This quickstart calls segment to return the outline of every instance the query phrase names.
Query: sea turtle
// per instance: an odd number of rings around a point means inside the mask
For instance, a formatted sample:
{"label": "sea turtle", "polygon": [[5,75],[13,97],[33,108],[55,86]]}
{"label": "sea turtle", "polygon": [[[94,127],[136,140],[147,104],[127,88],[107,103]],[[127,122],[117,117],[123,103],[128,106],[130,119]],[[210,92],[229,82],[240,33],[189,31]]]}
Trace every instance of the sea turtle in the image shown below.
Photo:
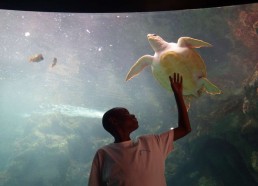
{"label": "sea turtle", "polygon": [[149,42],[151,46],[155,52],[154,56],[149,55],[145,55],[138,59],[136,63],[132,66],[128,73],[126,77],[126,81],[127,81],[138,75],[144,68],[150,65],[154,76],[157,80],[163,87],[169,91],[171,91],[171,88],[169,80],[169,76],[171,76],[175,73],[180,73],[183,77],[183,93],[185,102],[188,109],[190,108],[190,102],[192,99],[200,96],[202,92],[206,91],[209,94],[220,94],[221,90],[213,84],[206,78],[207,76],[206,67],[204,62],[198,53],[193,48],[207,47],[211,47],[211,44],[200,40],[188,37],[180,37],[177,43],[169,43],[164,40],[159,36],[155,34],[148,34],[147,37]]}

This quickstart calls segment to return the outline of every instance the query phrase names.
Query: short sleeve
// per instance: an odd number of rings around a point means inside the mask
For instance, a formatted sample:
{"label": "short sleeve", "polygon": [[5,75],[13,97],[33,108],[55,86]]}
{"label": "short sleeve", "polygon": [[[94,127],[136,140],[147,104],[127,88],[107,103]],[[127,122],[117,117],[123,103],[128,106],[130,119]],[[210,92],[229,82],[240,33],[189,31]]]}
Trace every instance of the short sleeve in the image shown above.
{"label": "short sleeve", "polygon": [[94,157],[92,164],[90,175],[88,183],[88,186],[101,186],[101,181],[100,160],[99,153],[97,152]]}
{"label": "short sleeve", "polygon": [[168,131],[163,133],[159,135],[157,135],[157,138],[159,146],[165,158],[166,157],[167,157],[169,153],[173,150],[174,146],[173,142],[174,140],[174,130],[170,130]]}

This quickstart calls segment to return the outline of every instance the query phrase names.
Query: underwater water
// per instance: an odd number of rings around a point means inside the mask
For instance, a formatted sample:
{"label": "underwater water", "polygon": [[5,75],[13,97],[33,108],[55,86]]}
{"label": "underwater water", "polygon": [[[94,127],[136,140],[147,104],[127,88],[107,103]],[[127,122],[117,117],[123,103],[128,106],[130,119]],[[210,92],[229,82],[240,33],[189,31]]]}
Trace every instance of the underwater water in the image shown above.
{"label": "underwater water", "polygon": [[[112,142],[112,137],[102,129],[101,118],[106,110],[116,106],[125,107],[137,116],[140,128],[133,133],[133,137],[150,133],[159,133],[177,126],[177,110],[173,94],[162,88],[153,77],[150,67],[145,69],[136,77],[129,81],[125,81],[126,74],[137,59],[146,54],[154,54],[146,36],[150,33],[156,33],[168,42],[177,42],[179,37],[188,36],[208,42],[213,47],[196,49],[206,63],[207,77],[222,90],[223,94],[217,95],[209,95],[205,93],[192,102],[188,112],[193,130],[188,136],[176,142],[175,149],[166,160],[166,177],[168,185],[183,186],[250,186],[258,184],[258,54],[258,4],[248,4],[235,6],[190,10],[137,13],[108,13],[104,14],[29,12],[6,10],[0,10],[0,162],[0,186],[74,186],[87,185],[92,158],[99,147]],[[43,59],[38,55],[42,54]]]}

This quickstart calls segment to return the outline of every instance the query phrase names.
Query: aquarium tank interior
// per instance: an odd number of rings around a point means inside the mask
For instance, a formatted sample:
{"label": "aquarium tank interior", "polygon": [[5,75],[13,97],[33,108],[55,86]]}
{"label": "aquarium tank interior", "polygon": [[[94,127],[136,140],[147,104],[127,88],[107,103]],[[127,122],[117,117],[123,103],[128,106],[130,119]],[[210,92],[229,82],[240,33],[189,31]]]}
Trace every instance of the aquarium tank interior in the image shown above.
{"label": "aquarium tank interior", "polygon": [[176,43],[180,37],[192,37],[209,43],[213,46],[195,49],[203,59],[206,66],[207,78],[222,90],[221,94],[212,95],[204,92],[199,96],[192,100],[188,112],[193,132],[185,137],[175,142],[175,148],[166,161],[166,175],[167,185],[180,186],[258,186],[258,42],[258,3],[196,9],[147,12],[95,13],[51,12],[12,10],[0,9],[0,16],[0,174],[0,186],[81,186],[87,184],[93,156],[98,148],[113,142],[113,138],[103,129],[101,119],[104,112],[115,106],[125,107],[139,119],[139,129],[132,134],[133,139],[145,134],[158,134],[177,126],[177,109],[173,92],[164,89],[154,77],[150,66],[146,67],[140,74],[129,81],[125,80],[129,70],[140,57],[147,54],[155,55],[147,39],[147,34],[157,34],[166,41]]}

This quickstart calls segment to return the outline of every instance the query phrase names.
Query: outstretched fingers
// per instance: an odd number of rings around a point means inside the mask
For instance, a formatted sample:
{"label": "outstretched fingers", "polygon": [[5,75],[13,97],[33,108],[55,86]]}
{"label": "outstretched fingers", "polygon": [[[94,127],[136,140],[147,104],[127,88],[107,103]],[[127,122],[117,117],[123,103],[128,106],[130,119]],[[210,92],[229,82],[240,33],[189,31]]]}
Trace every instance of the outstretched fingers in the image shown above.
{"label": "outstretched fingers", "polygon": [[174,73],[174,82],[178,82],[178,78],[179,74],[178,73]]}
{"label": "outstretched fingers", "polygon": [[182,84],[183,80],[182,76],[178,73],[174,73],[173,75],[173,79],[170,75],[169,78],[171,83],[178,83]]}
{"label": "outstretched fingers", "polygon": [[169,79],[171,83],[173,82],[173,78],[170,76],[169,75]]}

